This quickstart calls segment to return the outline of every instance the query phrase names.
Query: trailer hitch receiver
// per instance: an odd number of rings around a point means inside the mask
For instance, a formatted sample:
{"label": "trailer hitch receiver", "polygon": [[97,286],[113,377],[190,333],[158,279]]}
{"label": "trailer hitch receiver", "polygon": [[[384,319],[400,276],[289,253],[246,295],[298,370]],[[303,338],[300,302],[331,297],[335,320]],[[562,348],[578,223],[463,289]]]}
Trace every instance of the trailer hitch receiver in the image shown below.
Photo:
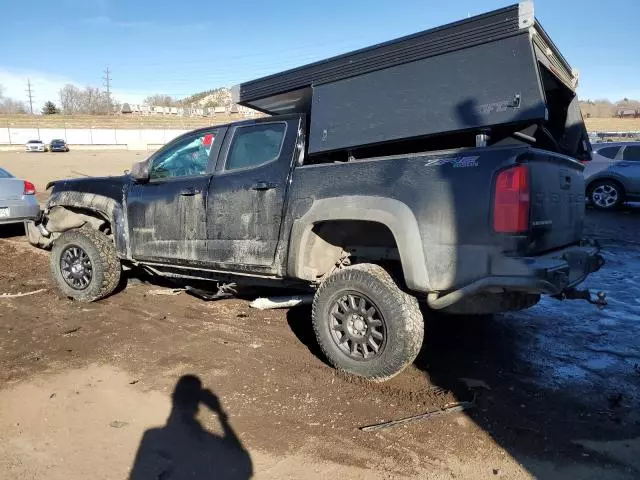
{"label": "trailer hitch receiver", "polygon": [[596,293],[595,295],[588,289],[581,290],[574,288],[567,288],[557,295],[552,297],[561,300],[585,300],[590,303],[602,308],[608,304],[605,293],[601,291]]}

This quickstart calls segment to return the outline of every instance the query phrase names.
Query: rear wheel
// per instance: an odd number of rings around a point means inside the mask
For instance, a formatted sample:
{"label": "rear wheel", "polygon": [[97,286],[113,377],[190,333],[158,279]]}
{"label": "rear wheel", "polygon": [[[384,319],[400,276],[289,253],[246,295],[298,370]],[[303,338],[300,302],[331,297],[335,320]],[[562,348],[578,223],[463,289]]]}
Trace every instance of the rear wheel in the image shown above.
{"label": "rear wheel", "polygon": [[121,267],[113,242],[103,233],[87,227],[65,231],[55,242],[50,255],[50,266],[53,277],[63,295],[82,302],[90,302],[98,300],[107,296],[114,291],[120,281]]}
{"label": "rear wheel", "polygon": [[326,279],[315,294],[312,313],[314,328],[319,345],[327,359],[333,366],[346,372],[376,381],[384,381],[396,375],[415,359],[422,344],[424,332],[423,318],[416,298],[403,292],[383,268],[372,264],[360,264],[340,270]]}
{"label": "rear wheel", "polygon": [[624,191],[621,185],[612,180],[602,180],[594,183],[590,188],[588,194],[589,201],[597,208],[603,210],[612,210],[620,206],[624,201]]}

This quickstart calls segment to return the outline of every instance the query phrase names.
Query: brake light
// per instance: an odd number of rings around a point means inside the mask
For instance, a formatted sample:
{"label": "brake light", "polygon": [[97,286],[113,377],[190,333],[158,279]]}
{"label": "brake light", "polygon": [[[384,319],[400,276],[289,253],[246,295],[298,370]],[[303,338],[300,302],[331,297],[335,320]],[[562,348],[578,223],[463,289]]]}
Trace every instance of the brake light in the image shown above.
{"label": "brake light", "polygon": [[24,181],[24,186],[23,195],[33,195],[36,193],[36,189],[34,184],[28,181]]}
{"label": "brake light", "polygon": [[527,166],[521,165],[502,171],[498,176],[496,183],[494,202],[494,230],[499,233],[523,233],[527,231],[529,227],[530,193],[529,176]]}

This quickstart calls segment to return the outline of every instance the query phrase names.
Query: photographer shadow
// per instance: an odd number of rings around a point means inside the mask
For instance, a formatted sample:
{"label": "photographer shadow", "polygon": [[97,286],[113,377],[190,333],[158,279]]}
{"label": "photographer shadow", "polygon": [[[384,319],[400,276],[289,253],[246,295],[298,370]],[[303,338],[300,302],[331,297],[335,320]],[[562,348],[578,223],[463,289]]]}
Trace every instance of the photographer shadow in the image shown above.
{"label": "photographer shadow", "polygon": [[[221,479],[250,479],[254,473],[250,456],[229,424],[225,413],[218,399],[210,390],[202,388],[202,384],[198,376],[184,375],[177,383],[172,396],[172,409],[165,426],[147,430],[144,434],[138,449],[129,479],[136,480]],[[223,437],[207,431],[196,418],[201,403],[217,414],[224,433]]]}

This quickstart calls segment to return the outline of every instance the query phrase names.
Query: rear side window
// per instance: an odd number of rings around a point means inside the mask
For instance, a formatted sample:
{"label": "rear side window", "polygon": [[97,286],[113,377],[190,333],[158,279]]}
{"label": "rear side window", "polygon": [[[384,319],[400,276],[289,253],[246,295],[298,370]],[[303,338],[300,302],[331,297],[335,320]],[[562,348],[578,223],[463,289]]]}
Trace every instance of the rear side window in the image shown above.
{"label": "rear side window", "polygon": [[632,161],[640,161],[640,146],[627,146],[624,151],[623,154],[623,160]]}
{"label": "rear side window", "polygon": [[620,148],[621,147],[605,147],[598,150],[597,151],[598,154],[606,158],[613,159],[615,159],[616,156]]}
{"label": "rear side window", "polygon": [[235,170],[255,167],[261,165],[278,158],[285,134],[286,128],[286,123],[282,122],[277,123],[261,124],[242,127],[238,127],[230,147],[225,166],[225,171]]}
{"label": "rear side window", "polygon": [[0,178],[13,178],[11,174],[10,174],[5,170],[1,168],[0,169]]}

